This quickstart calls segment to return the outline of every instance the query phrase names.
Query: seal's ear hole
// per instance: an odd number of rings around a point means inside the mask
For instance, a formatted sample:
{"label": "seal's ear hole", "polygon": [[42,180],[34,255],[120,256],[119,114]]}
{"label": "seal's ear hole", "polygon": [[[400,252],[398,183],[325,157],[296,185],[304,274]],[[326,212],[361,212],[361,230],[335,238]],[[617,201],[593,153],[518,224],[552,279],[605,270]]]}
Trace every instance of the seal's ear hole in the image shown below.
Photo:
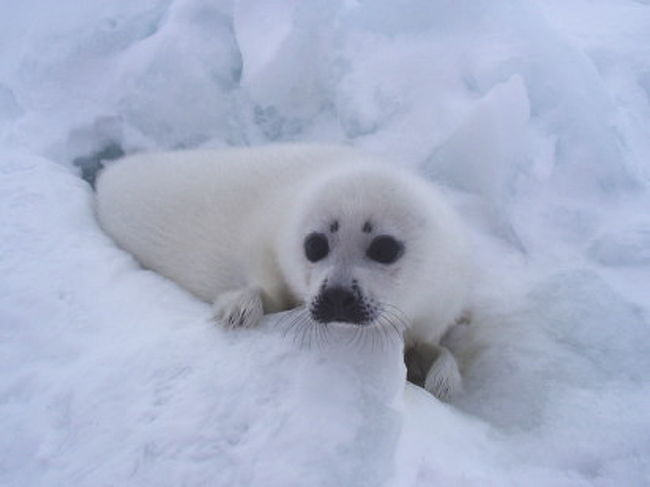
{"label": "seal's ear hole", "polygon": [[327,238],[324,234],[314,232],[307,236],[304,242],[305,255],[310,262],[316,262],[321,260],[329,254],[329,244]]}
{"label": "seal's ear hole", "polygon": [[404,253],[404,245],[393,237],[389,235],[380,235],[372,240],[366,252],[367,257],[377,262],[385,264],[391,264],[398,260]]}

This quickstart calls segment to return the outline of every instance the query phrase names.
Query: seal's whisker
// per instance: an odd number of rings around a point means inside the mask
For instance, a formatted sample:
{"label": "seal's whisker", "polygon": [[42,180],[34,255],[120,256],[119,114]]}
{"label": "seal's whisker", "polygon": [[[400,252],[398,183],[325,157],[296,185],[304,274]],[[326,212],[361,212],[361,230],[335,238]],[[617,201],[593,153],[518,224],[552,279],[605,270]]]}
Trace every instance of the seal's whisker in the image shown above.
{"label": "seal's whisker", "polygon": [[319,324],[310,321],[311,335],[311,343],[313,344],[318,348],[322,347],[323,341],[323,326],[319,326]]}
{"label": "seal's whisker", "polygon": [[373,352],[377,350],[378,335],[380,327],[373,327],[372,329],[370,328],[366,328],[366,329],[368,333],[371,337],[371,349]]}
{"label": "seal's whisker", "polygon": [[378,326],[375,327],[375,331],[374,333],[377,339],[380,349],[385,349],[388,343],[386,339],[386,334],[387,330],[386,321],[385,317],[379,316],[377,322]]}
{"label": "seal's whisker", "polygon": [[400,317],[396,316],[390,312],[385,312],[382,316],[383,319],[385,319],[397,338],[401,339],[403,337],[403,333],[406,328],[406,323],[403,322]]}
{"label": "seal's whisker", "polygon": [[325,328],[326,332],[326,336],[329,343],[331,340],[331,329],[326,323]]}
{"label": "seal's whisker", "polygon": [[362,337],[361,339],[362,333],[362,329],[359,327],[355,327],[352,338],[351,342],[353,346],[358,348],[361,346],[362,342]]}
{"label": "seal's whisker", "polygon": [[389,303],[382,303],[383,311],[391,314],[395,318],[402,329],[408,328],[409,321],[405,313],[401,309],[394,305]]}
{"label": "seal's whisker", "polygon": [[314,323],[314,327],[317,333],[318,343],[321,347],[328,343],[329,336],[329,331],[327,323],[321,324]]}
{"label": "seal's whisker", "polygon": [[296,310],[296,313],[292,313],[289,318],[283,320],[278,324],[285,329],[283,329],[283,337],[292,334],[293,336],[293,341],[299,345],[300,347],[311,346],[315,333],[317,332],[316,325],[311,318],[306,307],[301,307]]}
{"label": "seal's whisker", "polygon": [[305,309],[299,309],[294,313],[290,313],[279,322],[277,326],[284,327],[283,332],[283,336],[287,336],[289,333],[293,332],[297,325],[298,325],[305,321],[308,316],[306,316]]}
{"label": "seal's whisker", "polygon": [[301,328],[300,339],[300,346],[302,347],[311,348],[313,341],[313,335],[315,331],[315,327],[313,322],[311,320],[304,322]]}
{"label": "seal's whisker", "polygon": [[399,334],[403,333],[409,326],[409,321],[405,313],[396,306],[392,304],[388,303],[382,303],[382,313],[389,317],[391,322],[395,328],[399,328],[395,331]]}
{"label": "seal's whisker", "polygon": [[383,333],[385,341],[386,347],[393,343],[401,341],[401,334],[397,332],[396,326],[390,318],[387,315],[384,319],[388,326],[384,327],[384,333]]}

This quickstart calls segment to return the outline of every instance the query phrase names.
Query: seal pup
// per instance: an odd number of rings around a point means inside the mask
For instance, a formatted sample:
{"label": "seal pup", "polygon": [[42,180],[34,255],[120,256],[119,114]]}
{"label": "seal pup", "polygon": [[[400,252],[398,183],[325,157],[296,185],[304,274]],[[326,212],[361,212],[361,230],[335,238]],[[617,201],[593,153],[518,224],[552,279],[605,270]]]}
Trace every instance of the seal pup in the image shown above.
{"label": "seal pup", "polygon": [[464,308],[470,281],[469,251],[461,223],[435,186],[424,179],[351,148],[322,145],[275,145],[217,151],[199,150],[131,155],[110,165],[97,178],[96,211],[100,225],[123,248],[132,253],[144,266],[164,275],[213,306],[216,319],[227,326],[254,327],[265,314],[304,305],[304,319],[316,327],[339,322],[358,328],[403,323],[406,349],[419,351],[407,355],[407,366],[425,364],[421,382],[435,396],[445,399],[460,387],[461,379],[455,357],[438,342]]}

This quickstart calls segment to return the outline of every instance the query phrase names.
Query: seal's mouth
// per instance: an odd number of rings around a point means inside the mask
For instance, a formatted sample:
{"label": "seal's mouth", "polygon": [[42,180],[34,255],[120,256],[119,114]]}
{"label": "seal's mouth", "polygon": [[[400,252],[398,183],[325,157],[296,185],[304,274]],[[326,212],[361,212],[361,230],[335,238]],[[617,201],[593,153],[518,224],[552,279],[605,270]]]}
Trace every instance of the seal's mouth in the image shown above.
{"label": "seal's mouth", "polygon": [[364,297],[355,282],[350,288],[339,286],[327,287],[323,286],[318,294],[311,302],[309,309],[310,314],[313,320],[320,323],[339,323],[364,326],[369,325],[377,318],[377,310],[368,299]]}

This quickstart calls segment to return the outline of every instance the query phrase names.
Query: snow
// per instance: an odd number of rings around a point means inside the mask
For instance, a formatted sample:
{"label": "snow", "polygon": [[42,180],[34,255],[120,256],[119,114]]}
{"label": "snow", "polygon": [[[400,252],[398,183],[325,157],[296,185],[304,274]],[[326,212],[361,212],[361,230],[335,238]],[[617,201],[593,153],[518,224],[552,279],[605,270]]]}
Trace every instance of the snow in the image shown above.
{"label": "snow", "polygon": [[[650,301],[650,136],[650,3],[630,0],[471,2],[238,0],[59,1],[31,0],[4,6],[0,24],[0,304],[0,485],[278,485],[647,485],[650,481]],[[351,344],[339,333],[327,340],[286,332],[287,315],[268,317],[260,329],[228,332],[211,324],[209,307],[154,273],[144,270],[100,231],[93,216],[92,193],[72,161],[91,161],[110,148],[113,152],[254,144],[290,140],[343,142],[387,156],[443,183],[471,231],[478,265],[470,325],[458,326],[447,340],[463,364],[464,392],[445,405],[405,380],[398,342],[379,339]]]}

